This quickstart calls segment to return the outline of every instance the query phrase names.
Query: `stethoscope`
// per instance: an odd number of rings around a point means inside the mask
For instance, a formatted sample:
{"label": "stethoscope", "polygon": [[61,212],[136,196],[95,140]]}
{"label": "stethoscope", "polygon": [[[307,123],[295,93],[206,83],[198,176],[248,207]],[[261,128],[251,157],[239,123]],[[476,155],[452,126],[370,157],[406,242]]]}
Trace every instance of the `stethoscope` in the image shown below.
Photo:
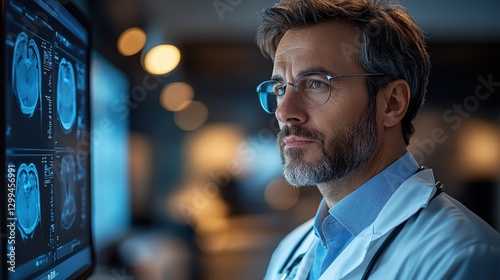
{"label": "stethoscope", "polygon": [[[305,240],[313,230],[312,226],[300,239],[296,244],[288,256],[283,265],[277,273],[282,274],[281,280],[294,279],[299,265],[305,256],[305,252],[299,255],[292,261],[292,259]],[[368,279],[368,278],[375,266],[380,260],[383,254],[401,231],[409,219],[414,216],[419,214],[423,207],[420,210],[397,226],[389,235],[378,249],[370,261],[361,279],[364,280]],[[444,191],[444,185],[440,181],[436,181],[435,186],[436,192],[430,200],[431,201],[439,194]],[[426,167],[422,166],[415,172],[417,173],[420,171],[425,169]]]}

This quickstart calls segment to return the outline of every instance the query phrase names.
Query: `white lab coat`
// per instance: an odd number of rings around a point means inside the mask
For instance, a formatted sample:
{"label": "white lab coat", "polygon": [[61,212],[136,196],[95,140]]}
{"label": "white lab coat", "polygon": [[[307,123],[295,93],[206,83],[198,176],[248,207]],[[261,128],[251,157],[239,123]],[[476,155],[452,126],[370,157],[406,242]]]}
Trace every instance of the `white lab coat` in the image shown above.
{"label": "white lab coat", "polygon": [[[355,237],[352,241],[322,275],[320,280],[345,279],[360,279],[374,254],[391,231],[400,223],[410,218],[403,229],[378,261],[369,279],[500,279],[500,234],[457,201],[444,193],[439,195],[429,203],[435,191],[435,180],[431,170],[427,169],[417,173],[411,177],[400,186],[389,200],[373,223]],[[274,253],[265,276],[266,280],[279,279],[283,276],[278,272],[300,239],[312,226],[314,220],[310,220],[293,231],[282,241]],[[295,279],[306,279],[313,262],[315,249],[319,242],[318,238],[311,232],[300,246],[294,255],[306,253],[299,266]],[[424,208],[418,215],[414,215],[420,208]]]}

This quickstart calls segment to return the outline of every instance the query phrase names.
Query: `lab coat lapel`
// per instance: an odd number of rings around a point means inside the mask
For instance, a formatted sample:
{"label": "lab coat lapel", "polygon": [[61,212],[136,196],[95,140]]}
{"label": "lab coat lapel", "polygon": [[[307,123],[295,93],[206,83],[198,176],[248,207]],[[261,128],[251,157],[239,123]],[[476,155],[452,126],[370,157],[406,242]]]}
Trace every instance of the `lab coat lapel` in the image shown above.
{"label": "lab coat lapel", "polygon": [[[311,243],[298,269],[296,277],[293,279],[298,280],[307,279],[307,277],[312,266],[314,260],[315,250],[319,243],[319,238],[315,238],[311,241],[307,241]],[[315,234],[311,234],[312,237]]]}
{"label": "lab coat lapel", "polygon": [[402,222],[409,218],[421,208],[426,206],[435,191],[434,185],[435,181],[431,170],[427,169],[419,172],[411,177],[401,185],[391,197],[374,222],[357,236],[352,241],[322,275],[319,280],[342,279],[364,263],[363,268],[370,262],[366,258],[368,251],[375,246],[379,238],[385,235]]}

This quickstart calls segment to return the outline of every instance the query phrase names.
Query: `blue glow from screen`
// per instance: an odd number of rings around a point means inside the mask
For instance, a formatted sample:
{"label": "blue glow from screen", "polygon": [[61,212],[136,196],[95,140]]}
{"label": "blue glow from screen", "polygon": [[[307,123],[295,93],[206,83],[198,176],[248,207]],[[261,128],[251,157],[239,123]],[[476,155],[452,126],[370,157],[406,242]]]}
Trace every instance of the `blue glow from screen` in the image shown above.
{"label": "blue glow from screen", "polygon": [[95,248],[97,252],[127,233],[131,225],[131,221],[128,170],[128,149],[129,119],[128,112],[112,110],[112,104],[122,101],[124,96],[128,96],[129,90],[129,83],[125,74],[100,55],[94,52],[91,63],[91,91],[92,127],[91,131],[92,167],[92,223]]}

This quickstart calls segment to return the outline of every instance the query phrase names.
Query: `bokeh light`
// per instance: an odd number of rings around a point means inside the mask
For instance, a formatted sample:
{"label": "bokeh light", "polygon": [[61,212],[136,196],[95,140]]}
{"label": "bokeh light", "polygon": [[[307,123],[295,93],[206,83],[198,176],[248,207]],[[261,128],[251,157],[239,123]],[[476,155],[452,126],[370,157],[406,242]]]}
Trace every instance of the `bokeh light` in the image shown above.
{"label": "bokeh light", "polygon": [[130,56],[135,54],[139,52],[145,45],[147,36],[143,30],[139,28],[134,27],[126,30],[120,35],[117,42],[117,46],[118,50],[122,55],[126,56]]}
{"label": "bokeh light", "polygon": [[496,125],[480,120],[469,120],[463,124],[459,132],[458,137],[457,149],[458,155],[458,161],[460,169],[460,175],[469,177],[471,179],[490,178],[495,178],[498,174],[500,163],[500,130]]}
{"label": "bokeh light", "polygon": [[189,165],[190,172],[206,174],[215,170],[224,170],[232,175],[236,175],[234,171],[242,168],[228,168],[232,163],[236,164],[238,147],[246,140],[243,132],[238,126],[231,124],[219,123],[207,125],[193,133],[187,138],[186,143],[187,148],[185,157],[186,161]]}
{"label": "bokeh light", "polygon": [[194,91],[192,87],[188,83],[182,82],[174,82],[176,83],[171,83],[164,87],[161,92],[160,97],[160,102],[162,106],[166,109],[170,111],[174,111],[174,112],[183,110],[190,104],[194,97]]}
{"label": "bokeh light", "polygon": [[172,45],[168,44],[162,44],[154,47],[148,51],[144,59],[144,64],[145,70],[152,74],[159,75],[165,74],[170,72],[177,67],[180,61],[181,56],[180,52],[178,48]]}
{"label": "bokeh light", "polygon": [[174,117],[174,121],[179,128],[186,131],[190,131],[194,130],[198,128],[205,123],[208,117],[208,110],[206,106],[202,102],[196,101],[192,101],[183,111],[175,112]]}
{"label": "bokeh light", "polygon": [[278,210],[285,210],[289,209],[294,206],[297,202],[299,198],[300,193],[299,189],[293,187],[288,184],[283,178],[279,178],[272,181],[268,184],[265,190],[264,198],[268,206],[273,209]]}

